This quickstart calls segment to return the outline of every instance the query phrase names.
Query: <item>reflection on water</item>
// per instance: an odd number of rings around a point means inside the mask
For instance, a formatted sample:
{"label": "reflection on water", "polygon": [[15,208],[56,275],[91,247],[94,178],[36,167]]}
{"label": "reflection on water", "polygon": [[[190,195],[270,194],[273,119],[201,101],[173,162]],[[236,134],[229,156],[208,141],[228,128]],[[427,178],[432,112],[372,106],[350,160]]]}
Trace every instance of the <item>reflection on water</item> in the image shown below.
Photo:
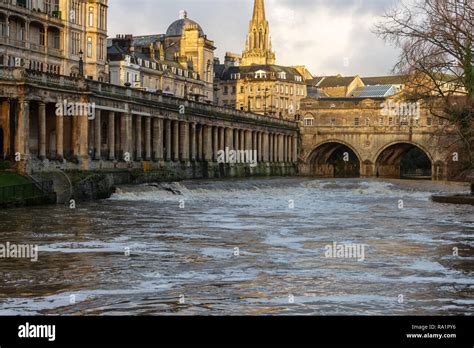
{"label": "reflection on water", "polygon": [[[188,182],[173,185],[172,190],[149,186],[123,187],[110,200],[79,205],[74,211],[63,205],[0,211],[0,243],[36,244],[40,246],[39,261],[0,259],[0,315],[24,314],[107,315],[138,314],[229,315],[245,314],[372,315],[438,315],[471,314],[474,308],[474,209],[470,206],[455,206],[432,203],[429,198],[433,192],[450,192],[464,190],[461,186],[419,182],[346,180],[276,179],[261,179],[248,181]],[[325,246],[334,242],[365,244],[365,261],[325,258]],[[453,256],[453,248],[459,249],[459,257]],[[399,295],[403,295],[404,302],[399,304]],[[402,199],[404,209],[398,209]]]}

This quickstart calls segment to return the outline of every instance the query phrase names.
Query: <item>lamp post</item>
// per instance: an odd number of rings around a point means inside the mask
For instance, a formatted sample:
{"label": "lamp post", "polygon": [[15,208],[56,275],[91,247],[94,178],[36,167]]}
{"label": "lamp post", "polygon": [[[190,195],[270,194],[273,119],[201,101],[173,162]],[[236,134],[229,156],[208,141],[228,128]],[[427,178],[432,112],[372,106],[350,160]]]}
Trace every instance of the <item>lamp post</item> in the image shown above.
{"label": "lamp post", "polygon": [[80,50],[79,55],[79,76],[83,77],[84,75],[84,65],[83,56],[83,52],[84,51]]}

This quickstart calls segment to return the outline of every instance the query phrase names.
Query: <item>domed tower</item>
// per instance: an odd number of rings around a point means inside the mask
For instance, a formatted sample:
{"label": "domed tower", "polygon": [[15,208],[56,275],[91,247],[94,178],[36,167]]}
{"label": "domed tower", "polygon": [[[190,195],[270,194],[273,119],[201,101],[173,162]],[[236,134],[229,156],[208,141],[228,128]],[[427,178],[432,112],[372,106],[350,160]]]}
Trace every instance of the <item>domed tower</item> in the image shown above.
{"label": "domed tower", "polygon": [[241,66],[248,66],[253,64],[262,65],[270,65],[275,64],[275,54],[272,50],[272,44],[269,35],[269,25],[265,15],[265,9],[264,0],[255,0],[254,7],[253,16],[249,26],[249,33],[247,37],[246,47],[244,51]]}
{"label": "domed tower", "polygon": [[203,98],[209,101],[213,101],[213,72],[214,50],[215,52],[214,42],[208,39],[200,25],[196,22],[188,18],[187,11],[180,11],[180,18],[171,24],[167,29],[165,41],[165,59],[177,62],[184,68],[193,70],[199,74],[200,78],[206,85]]}

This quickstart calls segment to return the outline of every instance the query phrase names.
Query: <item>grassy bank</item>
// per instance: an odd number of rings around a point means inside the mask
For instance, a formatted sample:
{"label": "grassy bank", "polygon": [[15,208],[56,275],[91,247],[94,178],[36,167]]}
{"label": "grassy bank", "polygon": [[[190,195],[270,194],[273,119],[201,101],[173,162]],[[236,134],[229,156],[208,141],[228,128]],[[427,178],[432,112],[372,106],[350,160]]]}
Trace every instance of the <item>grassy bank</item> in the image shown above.
{"label": "grassy bank", "polygon": [[27,178],[12,172],[0,172],[0,187],[13,186],[17,185],[21,185],[30,183],[30,180]]}

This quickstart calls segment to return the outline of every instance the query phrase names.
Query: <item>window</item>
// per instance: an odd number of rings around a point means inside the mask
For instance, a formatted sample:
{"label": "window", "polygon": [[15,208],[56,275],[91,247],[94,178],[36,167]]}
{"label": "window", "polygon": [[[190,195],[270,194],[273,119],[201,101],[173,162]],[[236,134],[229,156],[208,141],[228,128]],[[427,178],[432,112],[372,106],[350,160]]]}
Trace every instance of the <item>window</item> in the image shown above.
{"label": "window", "polygon": [[361,118],[357,117],[354,119],[354,126],[358,127],[359,125],[360,127],[360,119]]}
{"label": "window", "polygon": [[306,127],[315,125],[314,124],[314,118],[305,118],[304,121],[304,126]]}
{"label": "window", "polygon": [[393,126],[393,117],[389,117],[389,126]]}
{"label": "window", "polygon": [[228,94],[228,86],[226,86],[225,85],[223,94],[226,95]]}
{"label": "window", "polygon": [[256,100],[256,108],[259,109],[261,108],[261,100],[262,99],[258,98]]}
{"label": "window", "polygon": [[101,30],[105,30],[106,28],[106,7],[102,5],[100,5],[99,10],[100,13],[99,18],[99,27]]}
{"label": "window", "polygon": [[365,120],[365,126],[368,127],[370,126],[370,119],[368,116]]}
{"label": "window", "polygon": [[428,127],[431,127],[432,125],[432,118],[431,117],[427,117],[427,122],[426,123]]}
{"label": "window", "polygon": [[78,32],[72,32],[72,38],[71,53],[74,55],[78,55],[81,49],[81,42],[80,33]]}
{"label": "window", "polygon": [[41,46],[45,46],[45,30],[43,27],[39,29],[39,45]]}
{"label": "window", "polygon": [[240,93],[244,93],[244,89],[245,90],[243,85],[242,87],[241,85],[240,89]]}
{"label": "window", "polygon": [[385,118],[381,117],[379,119],[379,126],[384,126],[384,119]]}
{"label": "window", "polygon": [[255,78],[257,79],[261,79],[266,78],[266,72],[264,71],[260,71],[262,70],[255,72]]}
{"label": "window", "polygon": [[336,118],[331,118],[330,124],[332,125],[330,126],[335,126],[336,124]]}
{"label": "window", "polygon": [[89,11],[88,15],[89,21],[89,27],[93,27],[94,25],[94,9],[93,7],[89,7]]}
{"label": "window", "polygon": [[70,18],[70,22],[76,24],[80,24],[82,23],[82,19],[81,14],[82,14],[81,9],[82,5],[80,0],[72,0],[72,4],[71,9],[69,16]]}
{"label": "window", "polygon": [[88,58],[92,58],[92,39],[93,38],[89,37],[87,39],[87,56]]}
{"label": "window", "polygon": [[236,94],[236,86],[232,86],[232,94]]}
{"label": "window", "polygon": [[105,41],[102,37],[98,39],[99,44],[98,47],[98,59],[101,60],[105,60],[105,51],[106,47],[105,46]]}

